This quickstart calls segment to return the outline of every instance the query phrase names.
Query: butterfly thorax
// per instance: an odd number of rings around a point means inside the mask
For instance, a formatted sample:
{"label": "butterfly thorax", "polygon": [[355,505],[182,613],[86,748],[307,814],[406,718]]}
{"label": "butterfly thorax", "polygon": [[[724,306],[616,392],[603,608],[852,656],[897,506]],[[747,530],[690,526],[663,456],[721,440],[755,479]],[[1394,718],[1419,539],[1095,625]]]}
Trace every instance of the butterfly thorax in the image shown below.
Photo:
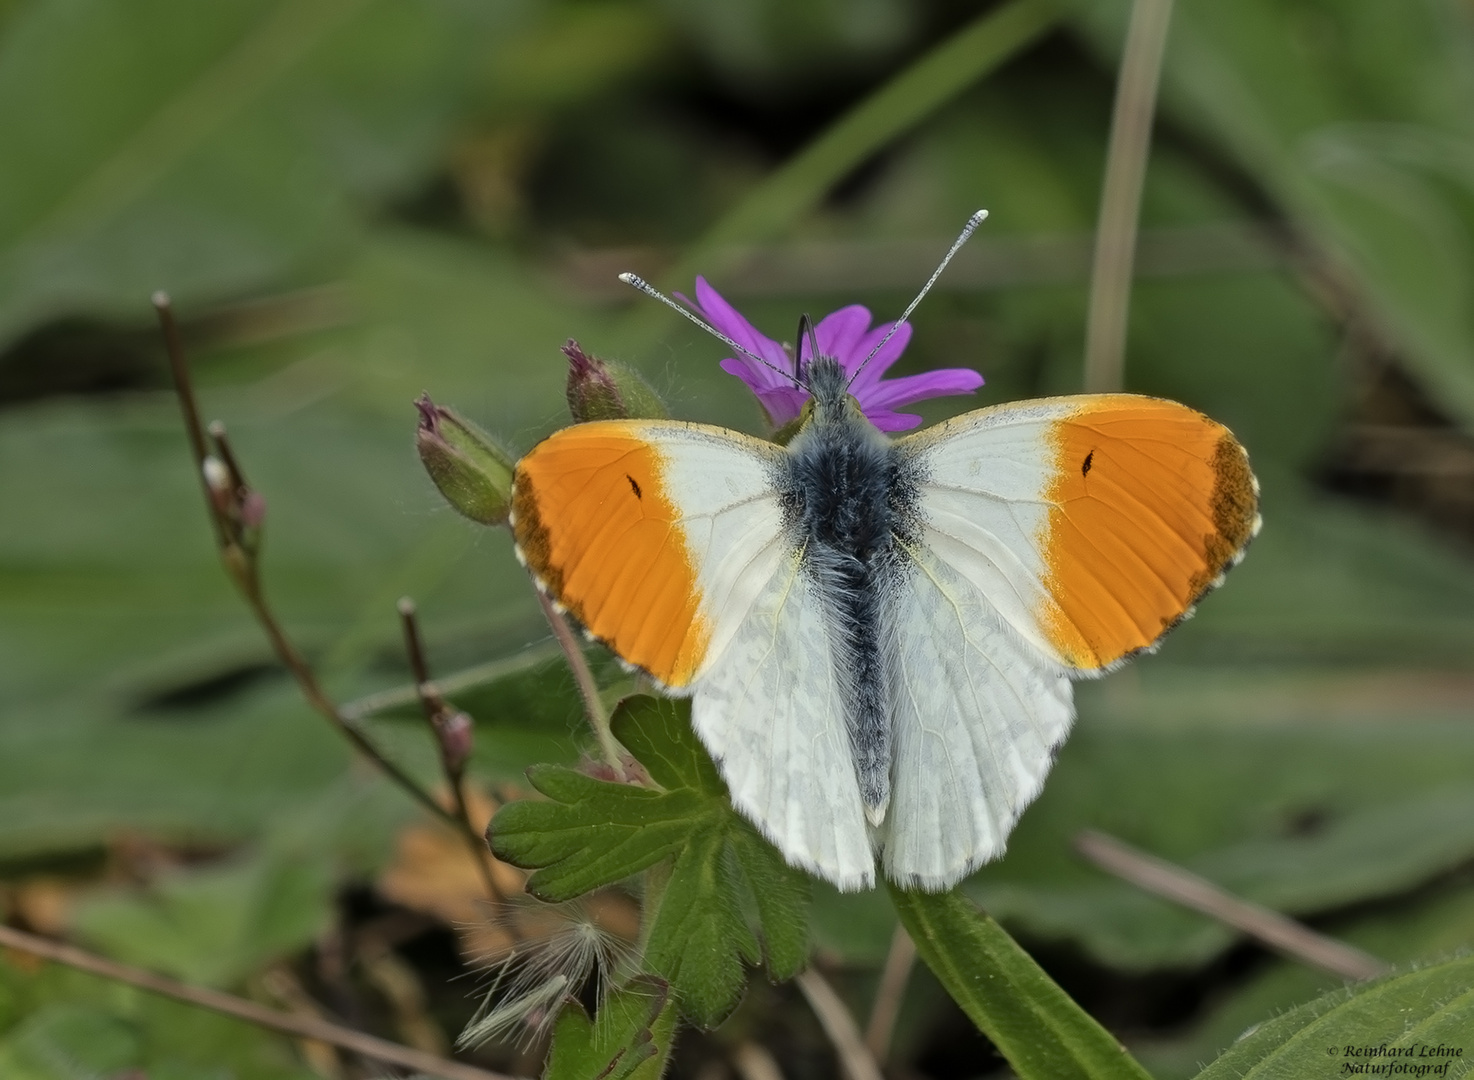
{"label": "butterfly thorax", "polygon": [[787,474],[783,502],[788,529],[802,554],[800,571],[824,597],[824,610],[830,613],[827,635],[834,657],[860,789],[872,822],[882,821],[890,793],[890,689],[893,663],[886,607],[901,567],[895,538],[903,533],[914,484],[907,483],[890,441],[871,424],[848,393],[845,374],[836,361],[822,356],[809,365],[806,374],[813,402],[812,416],[788,445]]}

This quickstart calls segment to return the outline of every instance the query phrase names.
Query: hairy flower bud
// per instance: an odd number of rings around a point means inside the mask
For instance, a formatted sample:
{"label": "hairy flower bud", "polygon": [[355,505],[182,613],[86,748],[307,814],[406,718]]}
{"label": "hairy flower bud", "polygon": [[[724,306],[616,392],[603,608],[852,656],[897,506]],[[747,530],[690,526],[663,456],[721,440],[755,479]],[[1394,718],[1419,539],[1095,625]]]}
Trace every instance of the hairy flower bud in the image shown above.
{"label": "hairy flower bud", "polygon": [[615,419],[663,419],[669,416],[664,404],[651,386],[633,369],[616,361],[605,360],[586,354],[575,340],[570,339],[562,349],[569,362],[567,401],[574,420],[580,422]]}
{"label": "hairy flower bud", "polygon": [[420,423],[416,435],[417,450],[429,475],[448,502],[463,515],[481,524],[498,525],[506,523],[509,508],[514,460],[489,435],[451,410],[435,405],[426,394],[415,403],[420,412]]}

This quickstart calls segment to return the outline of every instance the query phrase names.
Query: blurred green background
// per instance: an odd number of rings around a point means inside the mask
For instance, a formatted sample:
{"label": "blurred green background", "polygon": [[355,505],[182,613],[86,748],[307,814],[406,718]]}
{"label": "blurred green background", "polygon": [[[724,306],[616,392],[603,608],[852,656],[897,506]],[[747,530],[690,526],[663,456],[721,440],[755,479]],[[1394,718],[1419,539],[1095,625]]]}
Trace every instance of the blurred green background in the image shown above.
{"label": "blurred green background", "polygon": [[[208,414],[227,423],[248,477],[267,499],[266,580],[281,615],[342,700],[406,682],[394,600],[417,598],[437,674],[502,659],[517,673],[460,698],[477,719],[477,778],[503,795],[534,760],[572,760],[587,739],[508,538],[455,517],[425,478],[413,451],[414,397],[425,390],[521,449],[564,422],[562,342],[637,365],[682,416],[761,431],[753,399],[715,367],[721,347],[616,283],[623,269],[684,291],[700,271],[772,336],[851,301],[896,315],[974,208],[992,216],[919,311],[903,371],[970,365],[988,378],[977,398],[926,403],[928,421],[976,405],[1079,389],[1087,275],[1126,3],[1017,1],[994,9],[947,0],[0,0],[0,907],[14,924],[68,935],[112,956],[286,1005],[309,991],[349,1021],[428,1046],[455,1034],[475,1006],[443,905],[401,886],[414,806],[362,766],[301,702],[218,567],[148,303],[154,288],[172,292]],[[1144,198],[1126,388],[1179,399],[1232,426],[1264,484],[1264,529],[1242,567],[1158,653],[1079,691],[1081,722],[1004,858],[966,886],[1162,1078],[1189,1075],[1246,1027],[1335,983],[1086,866],[1068,846],[1077,829],[1101,828],[1396,962],[1442,955],[1474,940],[1474,6],[1466,0],[1178,0]],[[12,957],[0,958],[0,1075],[23,1080],[104,1076],[277,1078],[333,1073],[285,1040]],[[732,1045],[764,1042],[792,1078],[836,1076],[832,1054],[791,991],[759,983],[727,1028],[680,1044],[676,1076],[728,1077]],[[896,1074],[951,1080],[1002,1067],[921,972],[902,1012]],[[818,895],[816,946],[862,1015],[894,924],[884,897]],[[376,720],[375,734],[428,781],[434,758],[413,713]],[[513,1048],[490,1048],[478,1061],[530,1071]]]}

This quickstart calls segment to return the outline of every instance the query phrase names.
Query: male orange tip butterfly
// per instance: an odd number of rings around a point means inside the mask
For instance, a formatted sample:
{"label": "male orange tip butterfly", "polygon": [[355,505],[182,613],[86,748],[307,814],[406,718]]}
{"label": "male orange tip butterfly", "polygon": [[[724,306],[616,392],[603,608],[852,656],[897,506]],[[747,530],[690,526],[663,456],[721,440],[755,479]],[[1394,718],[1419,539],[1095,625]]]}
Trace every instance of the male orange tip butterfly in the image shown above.
{"label": "male orange tip butterfly", "polygon": [[850,392],[985,214],[975,216],[916,299],[853,371],[825,352],[805,318],[791,371],[721,333],[630,274],[623,279],[686,314],[752,361],[775,370],[806,399],[801,426],[785,446],[709,425],[666,420],[606,420],[567,427],[538,444],[516,467],[511,518],[519,555],[540,587],[616,654],[674,695],[691,696],[693,728],[722,771],[734,804],[795,864],[849,891],[873,886],[878,865],[900,885],[940,891],[1000,854],[1017,817],[1037,793],[1073,718],[1071,680],[1100,674],[1155,643],[1237,562],[1258,527],[1257,486],[1244,450],[1225,427],[1181,404],[1133,394],[1100,394],[1025,401],[983,408],[893,441],[872,423]]}

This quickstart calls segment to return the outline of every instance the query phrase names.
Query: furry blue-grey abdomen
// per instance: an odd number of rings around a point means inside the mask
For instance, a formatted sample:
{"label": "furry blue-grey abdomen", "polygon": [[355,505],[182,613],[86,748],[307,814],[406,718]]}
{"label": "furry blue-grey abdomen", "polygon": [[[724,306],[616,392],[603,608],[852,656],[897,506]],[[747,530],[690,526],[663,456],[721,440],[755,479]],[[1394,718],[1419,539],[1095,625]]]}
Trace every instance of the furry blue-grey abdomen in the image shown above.
{"label": "furry blue-grey abdomen", "polygon": [[815,406],[814,417],[790,444],[782,502],[790,535],[803,553],[802,569],[824,598],[828,628],[860,791],[872,823],[882,821],[890,794],[891,728],[889,704],[895,661],[888,610],[904,571],[896,540],[906,534],[917,487],[892,445],[845,397],[836,400],[824,359],[813,364]]}

